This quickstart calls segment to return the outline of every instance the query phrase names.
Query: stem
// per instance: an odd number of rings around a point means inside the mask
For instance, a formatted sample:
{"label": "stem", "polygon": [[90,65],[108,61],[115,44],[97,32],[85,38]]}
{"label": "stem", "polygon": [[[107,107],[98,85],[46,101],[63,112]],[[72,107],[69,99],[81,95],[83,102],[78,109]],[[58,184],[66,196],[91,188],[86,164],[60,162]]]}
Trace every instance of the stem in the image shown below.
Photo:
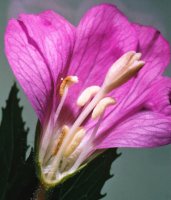
{"label": "stem", "polygon": [[44,190],[43,186],[40,185],[35,194],[34,200],[46,200],[45,195],[45,188]]}

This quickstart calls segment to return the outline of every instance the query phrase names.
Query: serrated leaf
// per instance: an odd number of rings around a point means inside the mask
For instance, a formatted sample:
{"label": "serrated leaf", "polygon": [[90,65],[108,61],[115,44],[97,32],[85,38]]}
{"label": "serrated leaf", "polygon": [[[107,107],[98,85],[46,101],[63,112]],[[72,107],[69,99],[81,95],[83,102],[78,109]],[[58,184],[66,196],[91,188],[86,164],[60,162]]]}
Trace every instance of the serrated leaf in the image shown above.
{"label": "serrated leaf", "polygon": [[101,190],[106,181],[112,177],[111,173],[110,175],[110,170],[112,162],[120,155],[116,153],[116,149],[109,149],[100,155],[92,161],[84,168],[79,172],[69,179],[55,188],[51,189],[48,190],[46,194],[46,199],[49,200],[98,200],[104,197],[105,195],[106,194],[101,194]]}
{"label": "serrated leaf", "polygon": [[[2,111],[2,119],[0,129],[0,155],[1,159],[0,168],[0,200],[8,200],[15,199],[19,200],[28,199],[22,197],[22,192],[26,190],[23,189],[28,186],[32,182],[33,187],[34,185],[36,181],[33,169],[34,165],[32,160],[31,162],[32,152],[26,161],[26,152],[28,148],[27,144],[27,140],[28,128],[27,131],[24,127],[24,123],[22,119],[22,109],[19,105],[19,100],[17,97],[18,90],[15,84],[14,84],[10,92],[10,94],[6,103],[6,107]],[[25,179],[27,175],[27,180]],[[34,184],[33,183],[34,180]]]}
{"label": "serrated leaf", "polygon": [[35,173],[34,160],[33,151],[31,151],[29,156],[27,160],[24,164],[19,170],[17,174],[17,176],[12,179],[11,186],[8,190],[7,194],[6,195],[6,199],[10,200],[16,198],[14,199],[21,200],[29,200],[33,197],[35,192],[37,188],[37,179]]}

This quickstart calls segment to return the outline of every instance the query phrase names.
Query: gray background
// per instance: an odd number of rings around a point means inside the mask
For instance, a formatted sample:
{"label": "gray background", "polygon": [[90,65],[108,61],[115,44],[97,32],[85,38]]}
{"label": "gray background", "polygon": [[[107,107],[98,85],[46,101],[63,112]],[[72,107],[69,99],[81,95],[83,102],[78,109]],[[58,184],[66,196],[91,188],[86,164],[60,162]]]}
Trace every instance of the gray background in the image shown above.
{"label": "gray background", "polygon": [[[126,0],[100,1],[94,0],[90,1],[66,0],[45,0],[41,1],[31,0],[8,0],[6,1],[0,0],[0,105],[1,107],[5,105],[5,101],[8,95],[11,86],[15,80],[10,70],[3,52],[3,39],[4,31],[8,18],[12,17],[16,17],[18,13],[25,12],[37,12],[41,10],[52,8],[60,13],[73,23],[76,24],[84,12],[90,7],[95,4],[103,2],[111,2],[115,4],[128,16],[130,20],[144,24],[152,25],[158,28],[171,43],[171,11],[170,13],[171,4],[171,0]],[[107,200],[171,200],[171,146],[164,147],[151,149],[119,149],[119,152],[122,152],[122,156],[118,160],[114,162],[110,173],[115,174],[114,178],[110,179],[105,185],[102,192],[109,194],[104,198]],[[21,99],[20,104],[24,106],[23,117],[30,129],[28,141],[32,146],[34,138],[34,132],[37,119],[32,109],[22,91],[20,89],[19,96]],[[171,75],[171,68],[167,70],[167,75]]]}

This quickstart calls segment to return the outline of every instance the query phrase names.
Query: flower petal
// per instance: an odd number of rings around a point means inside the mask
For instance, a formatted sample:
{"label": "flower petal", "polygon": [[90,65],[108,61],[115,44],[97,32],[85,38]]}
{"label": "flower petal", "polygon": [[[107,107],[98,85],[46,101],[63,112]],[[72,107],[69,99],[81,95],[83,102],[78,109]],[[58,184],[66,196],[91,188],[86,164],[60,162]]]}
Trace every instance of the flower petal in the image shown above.
{"label": "flower petal", "polygon": [[84,85],[101,84],[109,67],[124,53],[130,50],[135,50],[137,44],[137,40],[135,31],[130,24],[127,19],[117,8],[112,5],[108,4],[102,4],[91,9],[87,12],[80,22],[77,28],[76,43],[75,47],[72,61],[71,65],[73,66],[72,73],[77,74]]}
{"label": "flower petal", "polygon": [[135,105],[138,101],[147,95],[144,94],[148,94],[147,91],[151,86],[156,79],[161,75],[168,64],[169,64],[170,60],[170,49],[169,44],[163,37],[160,33],[160,32],[151,27],[136,25],[133,26],[135,27],[139,40],[139,42],[137,51],[141,52],[142,54],[142,59],[146,62],[145,66],[141,69],[134,81],[132,81],[132,84],[129,84],[129,88],[124,86],[126,90],[122,89],[122,95],[126,96],[124,102],[124,107],[127,107]]}
{"label": "flower petal", "polygon": [[5,37],[6,53],[8,59],[15,76],[16,76],[23,89],[36,112],[41,122],[43,122],[45,114],[49,108],[50,102],[53,98],[52,94],[53,94],[56,88],[56,82],[60,79],[60,75],[66,74],[66,69],[71,56],[72,51],[75,39],[74,33],[75,29],[64,19],[60,16],[51,11],[47,11],[38,15],[21,15],[19,20],[10,20],[7,28]]}
{"label": "flower petal", "polygon": [[[73,110],[77,111],[76,106],[76,100],[81,91],[82,91],[87,87],[93,85],[101,85],[103,81],[107,71],[112,64],[122,55],[126,52],[131,50],[135,50],[137,46],[137,40],[136,33],[130,22],[127,19],[115,6],[108,4],[103,4],[94,7],[88,11],[82,19],[77,28],[76,35],[76,42],[73,55],[72,60],[69,71],[69,75],[77,75],[79,79],[79,83],[72,87],[69,92],[68,99],[68,103],[70,108],[74,108]],[[71,103],[70,99],[74,100]]]}
{"label": "flower petal", "polygon": [[[160,33],[160,32],[151,27],[136,25],[133,26],[135,27],[139,40],[139,42],[137,51],[141,52],[142,54],[142,59],[146,62],[145,66],[141,69],[134,81],[128,94],[127,100],[125,101],[124,106],[127,107],[138,99],[142,97],[145,92],[150,86],[157,77],[161,75],[168,64],[169,64],[170,60],[170,49],[169,44],[163,37]],[[129,91],[125,91],[126,94]]]}
{"label": "flower petal", "polygon": [[146,63],[146,68],[145,66],[143,71],[147,71],[147,69],[151,69],[155,71],[156,69],[159,74],[160,71],[160,73],[164,72],[165,68],[166,68],[170,61],[171,52],[170,51],[170,46],[169,44],[159,31],[154,28],[149,26],[145,26],[136,24],[133,24],[134,27],[137,33],[139,40],[137,51],[142,53],[142,58]]}
{"label": "flower petal", "polygon": [[[168,144],[171,143],[171,117],[155,112],[145,111],[140,113],[139,113],[132,116],[123,121],[117,126],[112,126],[107,130],[105,130],[103,134],[102,133],[96,142],[96,148],[99,149],[103,148],[124,147],[155,147]],[[110,132],[110,129],[113,129],[113,132]]]}
{"label": "flower petal", "polygon": [[145,105],[145,108],[149,110],[156,111],[162,113],[166,115],[170,115],[171,117],[171,79],[168,77],[161,77],[154,81],[154,82],[150,89],[149,96],[148,94],[148,99]]}
{"label": "flower petal", "polygon": [[143,59],[146,63],[144,67],[140,70],[136,77],[135,77],[114,91],[111,95],[116,99],[117,103],[115,107],[110,107],[106,114],[106,121],[113,121],[120,117],[123,113],[131,110],[132,112],[138,108],[138,107],[142,107],[151,96],[151,90],[154,85],[157,80],[158,82],[164,69],[170,60],[170,49],[168,43],[158,31],[152,28],[144,26],[134,25],[138,35],[139,41],[138,50],[142,53]]}

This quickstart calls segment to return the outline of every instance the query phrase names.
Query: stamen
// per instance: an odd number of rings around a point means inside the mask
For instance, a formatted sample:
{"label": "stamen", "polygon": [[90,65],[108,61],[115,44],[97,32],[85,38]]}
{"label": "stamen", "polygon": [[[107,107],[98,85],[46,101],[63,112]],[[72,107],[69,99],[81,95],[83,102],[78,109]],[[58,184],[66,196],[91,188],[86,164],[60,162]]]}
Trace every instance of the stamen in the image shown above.
{"label": "stamen", "polygon": [[76,120],[70,130],[63,142],[60,149],[59,150],[56,155],[51,166],[52,168],[52,172],[54,173],[49,173],[47,178],[50,180],[54,176],[55,172],[57,177],[59,173],[58,171],[61,159],[62,159],[63,153],[65,150],[68,144],[71,140],[75,134],[75,133],[78,128],[89,114],[97,104],[104,96],[105,95],[103,90],[100,90],[95,96],[93,99],[86,107]]}
{"label": "stamen", "polygon": [[69,131],[69,127],[65,125],[62,127],[62,128],[61,132],[55,143],[54,149],[52,151],[52,156],[56,155],[58,151],[61,146],[64,139],[68,133]]}
{"label": "stamen", "polygon": [[78,77],[76,76],[66,76],[68,77],[64,78],[60,86],[59,93],[61,97],[62,97],[60,102],[57,108],[54,119],[54,123],[56,122],[62,109],[64,103],[67,96],[68,90],[68,89],[73,83],[77,83],[78,81]]}
{"label": "stamen", "polygon": [[[89,114],[93,111],[92,116],[93,120],[99,117],[99,120],[93,132],[97,132],[99,126],[101,122],[100,122],[107,106],[115,104],[115,100],[109,97],[104,98],[109,92],[123,84],[135,75],[141,68],[145,63],[140,60],[142,54],[131,51],[126,53],[114,63],[108,71],[105,78],[104,82],[101,88],[97,88],[93,89],[91,87],[84,91],[78,99],[77,102],[78,105],[83,106],[94,96],[94,98],[88,103],[71,127],[68,134],[62,140],[60,147],[57,151],[51,164],[51,173],[48,172],[47,179],[51,180],[54,176],[57,177],[61,175],[60,169],[62,161],[66,159],[75,151],[78,146],[82,144],[81,142],[85,134],[85,132],[75,134],[77,130],[81,125]],[[63,81],[60,88],[60,94],[63,98],[60,100],[64,102],[67,91],[69,86],[73,83],[77,82],[77,77],[74,82],[71,77],[67,77]],[[78,164],[84,155],[88,153],[86,149],[79,157],[77,162]],[[61,111],[61,105],[59,109]],[[91,141],[93,140],[92,136]],[[65,163],[62,164],[65,166]],[[75,168],[75,163],[74,166]]]}
{"label": "stamen", "polygon": [[76,148],[78,149],[76,150],[68,157],[64,157],[63,160],[62,165],[61,163],[60,171],[63,172],[69,169],[73,166],[75,162],[78,158],[81,152],[81,149]]}
{"label": "stamen", "polygon": [[92,113],[92,119],[95,119],[101,116],[104,112],[107,107],[111,105],[113,105],[117,102],[112,98],[110,97],[106,97],[104,98],[97,104]]}
{"label": "stamen", "polygon": [[64,156],[67,157],[69,157],[75,150],[79,145],[82,140],[84,136],[86,131],[84,130],[86,129],[82,128],[76,132],[75,135],[68,146],[65,152],[64,151]]}
{"label": "stamen", "polygon": [[100,88],[99,86],[91,86],[87,88],[82,92],[77,101],[77,105],[81,107],[83,106],[91,100],[92,98],[93,97],[99,92]]}
{"label": "stamen", "polygon": [[71,173],[77,169],[85,159],[87,157],[88,153],[90,153],[93,147],[93,142],[96,136],[97,132],[99,129],[100,125],[102,122],[104,114],[104,111],[101,116],[99,118],[96,124],[93,129],[91,134],[90,135],[90,136],[84,145],[85,147],[86,145],[86,148],[82,148],[82,150],[79,156],[74,164],[70,170],[70,174]]}
{"label": "stamen", "polygon": [[69,89],[65,89],[63,94],[62,95],[60,102],[56,110],[54,118],[54,124],[55,124],[58,118],[63,106],[67,96],[68,90]]}
{"label": "stamen", "polygon": [[[57,124],[56,123],[61,111],[67,96],[69,85],[70,87],[73,83],[77,83],[78,81],[78,77],[76,76],[66,76],[68,77],[64,78],[60,86],[59,93],[61,95],[61,99],[55,113],[53,121],[53,124]],[[47,152],[50,142],[51,139],[53,134],[52,131],[52,129],[48,135],[46,129],[45,131],[46,134],[45,134],[42,139],[41,152],[41,163],[43,160],[43,158],[45,162],[49,156],[48,157],[48,152]],[[52,126],[51,124],[50,128]]]}
{"label": "stamen", "polygon": [[63,96],[65,89],[69,88],[69,86],[70,86],[74,83],[78,83],[78,77],[76,76],[66,76],[68,77],[64,78],[60,86],[59,93],[62,97]]}
{"label": "stamen", "polygon": [[114,89],[118,87],[126,82],[136,74],[142,67],[145,63],[145,62],[140,60],[141,56],[141,53],[137,53],[133,51],[131,51],[126,53],[114,63],[108,71],[104,81],[103,86],[102,86],[105,92],[108,93]]}

